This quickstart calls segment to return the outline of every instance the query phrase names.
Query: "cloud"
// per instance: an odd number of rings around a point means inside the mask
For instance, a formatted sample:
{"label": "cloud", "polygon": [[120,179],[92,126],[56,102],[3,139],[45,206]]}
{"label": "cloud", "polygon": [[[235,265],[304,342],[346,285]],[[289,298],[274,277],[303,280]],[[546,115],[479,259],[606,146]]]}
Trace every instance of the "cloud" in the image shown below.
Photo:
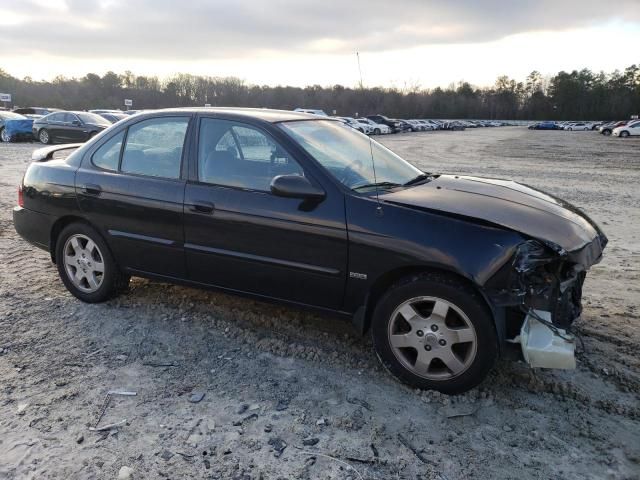
{"label": "cloud", "polygon": [[179,60],[211,61],[233,58],[255,58],[264,55],[285,55],[293,53],[328,53],[377,52],[429,45],[490,42],[513,34],[537,31],[558,31],[595,26],[615,21],[640,25],[640,9],[636,0],[617,0],[615,8],[603,8],[602,3],[582,0],[538,0],[534,2],[526,0],[460,0],[454,1],[406,0],[393,2],[389,0],[232,0],[181,0],[67,0],[49,1],[27,0],[20,2],[0,0],[0,10],[14,20],[0,25],[0,43],[3,53],[13,55],[52,55],[76,59],[89,58],[119,58],[172,61]]}

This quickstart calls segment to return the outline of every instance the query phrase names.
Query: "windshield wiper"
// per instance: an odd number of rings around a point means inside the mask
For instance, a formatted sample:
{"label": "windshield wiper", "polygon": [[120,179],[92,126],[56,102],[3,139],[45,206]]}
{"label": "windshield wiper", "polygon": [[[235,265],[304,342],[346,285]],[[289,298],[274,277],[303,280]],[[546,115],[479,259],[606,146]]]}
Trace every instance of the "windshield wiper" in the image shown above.
{"label": "windshield wiper", "polygon": [[405,183],[404,186],[410,186],[416,184],[429,178],[430,178],[430,176],[426,174],[422,173]]}
{"label": "windshield wiper", "polygon": [[353,187],[351,188],[356,191],[367,188],[383,187],[390,188],[402,186],[401,184],[390,182],[384,181],[386,182],[381,182],[365,184]]}

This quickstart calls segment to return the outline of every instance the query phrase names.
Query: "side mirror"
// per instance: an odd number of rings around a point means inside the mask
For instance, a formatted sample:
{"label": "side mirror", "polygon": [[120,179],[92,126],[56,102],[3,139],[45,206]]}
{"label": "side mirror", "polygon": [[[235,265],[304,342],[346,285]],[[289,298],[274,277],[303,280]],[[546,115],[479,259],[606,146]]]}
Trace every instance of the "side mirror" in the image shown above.
{"label": "side mirror", "polygon": [[280,175],[273,178],[270,185],[270,189],[272,194],[283,197],[305,199],[318,201],[323,199],[326,195],[323,189],[313,186],[307,178],[299,175]]}

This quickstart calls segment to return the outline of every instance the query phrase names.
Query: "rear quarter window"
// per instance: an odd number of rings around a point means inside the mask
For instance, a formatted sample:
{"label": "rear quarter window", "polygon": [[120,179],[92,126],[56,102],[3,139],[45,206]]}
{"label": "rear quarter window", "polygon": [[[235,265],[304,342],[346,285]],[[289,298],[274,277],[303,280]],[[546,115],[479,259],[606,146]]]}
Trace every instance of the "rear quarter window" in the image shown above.
{"label": "rear quarter window", "polygon": [[92,157],[92,163],[98,167],[106,170],[117,171],[119,162],[121,149],[124,136],[124,132],[121,132],[107,141],[95,151]]}

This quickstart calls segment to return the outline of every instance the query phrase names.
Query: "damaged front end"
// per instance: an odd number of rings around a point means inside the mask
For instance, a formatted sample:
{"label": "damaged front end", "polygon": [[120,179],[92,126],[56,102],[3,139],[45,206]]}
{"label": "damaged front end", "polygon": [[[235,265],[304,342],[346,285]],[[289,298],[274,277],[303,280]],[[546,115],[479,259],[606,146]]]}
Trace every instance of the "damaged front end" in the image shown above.
{"label": "damaged front end", "polygon": [[[533,239],[527,240],[518,246],[512,258],[488,284],[494,304],[505,309],[505,333],[507,341],[521,345],[524,358],[532,367],[553,368],[575,368],[575,340],[570,328],[582,312],[582,290],[587,270],[600,261],[607,239],[600,231],[596,238],[579,250],[568,252],[556,244]],[[502,286],[500,288],[491,288],[490,284]]]}

